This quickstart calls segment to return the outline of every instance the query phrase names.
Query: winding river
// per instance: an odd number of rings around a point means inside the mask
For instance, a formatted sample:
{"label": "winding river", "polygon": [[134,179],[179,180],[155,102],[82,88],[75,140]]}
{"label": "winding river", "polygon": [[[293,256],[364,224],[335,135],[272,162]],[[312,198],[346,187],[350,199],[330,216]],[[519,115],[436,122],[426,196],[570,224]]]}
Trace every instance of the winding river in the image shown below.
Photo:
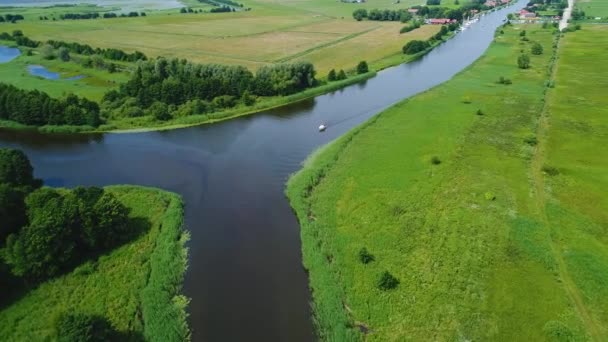
{"label": "winding river", "polygon": [[[416,62],[388,69],[379,73],[375,78],[326,95],[255,115],[214,124],[170,131],[129,134],[113,134],[81,136],[44,135],[21,132],[0,131],[0,146],[21,148],[26,151],[35,166],[36,176],[42,178],[49,186],[104,185],[127,183],[158,187],[180,193],[186,201],[186,222],[192,236],[190,244],[190,264],[184,286],[184,293],[191,298],[190,319],[194,341],[314,341],[306,273],[301,264],[299,225],[283,193],[285,182],[290,174],[298,170],[303,160],[313,151],[396,102],[444,82],[469,65],[485,51],[506,14],[524,6],[526,0],[521,0],[512,7],[493,12]],[[319,133],[317,127],[324,122],[328,127],[326,132]]]}

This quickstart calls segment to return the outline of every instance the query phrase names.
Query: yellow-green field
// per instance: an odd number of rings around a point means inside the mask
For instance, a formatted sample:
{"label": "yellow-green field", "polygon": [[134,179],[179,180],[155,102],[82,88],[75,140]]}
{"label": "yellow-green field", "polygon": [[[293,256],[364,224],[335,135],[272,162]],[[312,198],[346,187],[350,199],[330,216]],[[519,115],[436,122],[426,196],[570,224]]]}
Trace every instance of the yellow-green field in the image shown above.
{"label": "yellow-green field", "polygon": [[85,43],[97,47],[113,47],[128,51],[139,50],[150,56],[179,57],[202,63],[240,64],[255,69],[265,64],[296,60],[306,60],[314,63],[322,76],[332,68],[350,70],[361,60],[372,62],[400,53],[402,46],[411,39],[427,39],[438,31],[438,27],[425,27],[406,34],[399,34],[402,23],[370,21],[357,22],[350,16],[353,10],[360,7],[371,8],[406,8],[408,3],[392,4],[386,0],[373,0],[364,4],[356,4],[314,0],[308,1],[273,2],[269,1],[245,2],[245,6],[254,8],[249,12],[206,14],[179,14],[177,10],[152,12],[147,17],[85,20],[43,21],[32,19],[13,24],[0,25],[0,31],[20,29],[31,38],[44,41],[50,39]]}

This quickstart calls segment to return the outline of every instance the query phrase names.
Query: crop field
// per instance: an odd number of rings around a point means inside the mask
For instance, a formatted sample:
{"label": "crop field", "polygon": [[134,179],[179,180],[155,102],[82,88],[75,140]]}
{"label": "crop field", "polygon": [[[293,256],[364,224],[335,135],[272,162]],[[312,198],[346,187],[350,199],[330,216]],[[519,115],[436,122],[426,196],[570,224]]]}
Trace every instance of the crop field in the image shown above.
{"label": "crop field", "polygon": [[48,281],[13,301],[8,307],[0,308],[0,339],[4,341],[36,341],[55,340],[54,324],[58,316],[66,312],[99,315],[108,319],[116,330],[136,342],[153,336],[160,340],[180,331],[185,325],[185,307],[187,300],[175,294],[180,290],[186,259],[184,245],[187,235],[182,232],[183,211],[181,199],[176,195],[152,189],[122,186],[108,188],[122,202],[131,209],[132,228],[142,231],[141,237],[91,261],[86,262],[72,272]]}
{"label": "crop field", "polygon": [[[254,10],[231,13],[180,14],[177,10],[150,12],[146,17],[85,20],[40,21],[38,12],[15,24],[0,24],[0,31],[19,29],[32,39],[44,41],[50,39],[85,43],[98,47],[113,47],[128,51],[138,50],[150,56],[180,57],[203,63],[239,64],[254,69],[266,64],[295,60],[305,60],[318,64],[318,71],[323,75],[332,68],[350,70],[361,60],[375,61],[400,53],[402,46],[410,40],[419,38],[426,39],[438,31],[439,27],[425,27],[406,34],[399,34],[400,23],[369,21],[356,22],[350,14],[358,4],[320,2],[315,0],[303,2],[245,2],[245,6],[251,6]],[[398,5],[390,6],[379,0],[373,0],[363,5],[369,8],[393,8]],[[343,12],[340,17],[330,10],[335,5]],[[398,7],[407,7],[404,2]],[[26,12],[41,9],[28,9]]]}
{"label": "crop field", "polygon": [[[608,128],[603,94],[605,70],[594,69],[608,43],[605,28],[586,29],[565,36],[558,61],[556,89],[548,88],[555,40],[552,30],[531,25],[504,28],[481,59],[445,84],[396,105],[313,155],[303,168],[288,184],[287,193],[301,222],[304,262],[309,271],[318,328],[326,340],[404,341],[409,340],[583,341],[591,338],[601,341],[608,339],[608,292],[607,209],[607,154],[596,147],[605,145]],[[381,289],[378,284],[385,270],[399,281],[394,289]],[[530,57],[531,69],[518,69],[517,60],[523,49]],[[532,42],[539,42],[545,50],[541,55],[529,54]],[[364,247],[373,260],[363,264],[361,255]],[[511,80],[513,84],[499,84],[500,76]],[[523,41],[519,33],[525,28],[529,41]],[[544,100],[546,91],[551,92],[547,109]]]}

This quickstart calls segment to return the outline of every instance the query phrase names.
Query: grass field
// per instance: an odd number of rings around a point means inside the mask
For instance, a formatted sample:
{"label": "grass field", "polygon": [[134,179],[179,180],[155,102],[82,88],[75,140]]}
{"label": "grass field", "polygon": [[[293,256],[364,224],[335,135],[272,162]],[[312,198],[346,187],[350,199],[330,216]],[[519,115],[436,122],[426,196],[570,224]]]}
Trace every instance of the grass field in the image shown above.
{"label": "grass field", "polygon": [[[125,72],[109,73],[104,70],[99,70],[92,68],[86,68],[74,61],[67,62],[63,62],[57,59],[53,60],[46,60],[37,52],[31,56],[26,55],[27,48],[21,48],[22,55],[11,61],[6,63],[0,63],[0,82],[12,84],[20,88],[27,89],[37,89],[45,92],[54,97],[61,97],[70,93],[74,93],[80,96],[84,96],[95,101],[100,101],[103,96],[109,89],[117,87],[120,83],[125,82],[129,79],[129,74]],[[28,65],[41,65],[45,67],[50,71],[59,73],[62,79],[81,75],[86,77],[79,80],[49,80],[39,77],[31,75],[27,70]],[[0,41],[0,45],[10,46],[13,42],[4,42]]]}
{"label": "grass field", "polygon": [[575,4],[576,7],[584,11],[587,16],[596,17],[600,17],[604,19],[608,19],[608,1],[604,0],[578,0]]}
{"label": "grass field", "polygon": [[[606,242],[606,153],[598,150],[606,136],[605,110],[594,110],[604,105],[602,71],[589,75],[608,44],[608,35],[583,31],[564,37],[555,90],[551,90],[547,111],[549,119],[546,163],[544,149],[545,130],[541,118],[552,62],[553,31],[536,26],[505,28],[481,59],[447,83],[394,106],[310,157],[303,169],[289,181],[287,193],[301,223],[304,261],[309,272],[318,331],[325,340],[412,341],[423,340],[574,341],[607,339],[606,293],[608,268]],[[516,61],[521,49],[528,50],[535,40],[544,46],[544,55],[531,55],[531,69],[518,69]],[[396,289],[385,291],[376,287],[381,273],[389,270],[400,282]],[[571,116],[582,97],[589,109],[574,123]],[[367,265],[360,262],[359,252],[364,246],[376,259]],[[561,110],[562,125],[556,123],[554,101],[569,105]],[[561,174],[548,180],[545,188],[542,183],[555,166]],[[518,32],[526,28],[530,42],[521,42]],[[500,75],[512,80],[512,85],[497,84]],[[576,152],[561,148],[576,141]],[[572,72],[577,82],[564,81]]]}
{"label": "grass field", "polygon": [[37,341],[54,340],[54,321],[61,313],[74,312],[103,316],[108,319],[118,331],[135,337],[139,336],[151,341],[180,341],[189,336],[185,313],[187,299],[179,294],[187,260],[184,244],[188,235],[182,230],[183,210],[181,199],[176,195],[158,190],[125,186],[107,187],[122,202],[131,209],[130,218],[145,231],[139,238],[95,260],[85,263],[71,273],[46,282],[0,310],[0,341]]}
{"label": "grass field", "polygon": [[37,19],[40,13],[36,12],[28,17],[27,13],[41,9],[26,9],[26,20],[15,24],[0,24],[0,31],[20,29],[28,36],[39,41],[51,39],[87,43],[93,46],[118,48],[128,51],[139,50],[151,56],[180,57],[203,63],[216,63],[239,64],[254,69],[266,64],[292,60],[305,60],[318,64],[318,70],[323,76],[331,69],[353,69],[360,60],[375,61],[399,53],[402,46],[411,39],[428,38],[437,31],[438,27],[428,27],[406,34],[399,35],[400,23],[363,21],[357,23],[351,16],[353,10],[358,7],[375,8],[404,8],[417,2],[394,4],[387,0],[372,0],[364,4],[353,4],[315,0],[282,2],[264,1],[246,1],[244,6],[254,8],[249,12],[210,14],[179,14],[177,10],[150,12],[147,17],[85,20],[43,21]]}

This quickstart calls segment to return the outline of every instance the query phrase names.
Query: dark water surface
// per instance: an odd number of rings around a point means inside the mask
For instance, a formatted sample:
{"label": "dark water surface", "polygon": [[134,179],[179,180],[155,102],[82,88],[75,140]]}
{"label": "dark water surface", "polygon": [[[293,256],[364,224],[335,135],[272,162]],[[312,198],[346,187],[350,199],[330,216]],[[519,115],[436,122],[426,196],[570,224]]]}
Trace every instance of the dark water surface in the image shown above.
{"label": "dark water surface", "polygon": [[[50,71],[46,67],[39,65],[28,65],[27,69],[29,74],[35,76],[50,80],[62,80],[60,73]],[[86,76],[80,75],[71,77],[67,78],[63,78],[63,80],[69,81],[80,80]]]}
{"label": "dark water surface", "polygon": [[[309,304],[310,299],[306,274],[302,267],[298,224],[283,193],[288,176],[299,169],[302,161],[316,148],[330,141],[394,103],[448,80],[479,57],[491,42],[495,30],[507,13],[525,5],[523,0],[513,7],[487,15],[479,22],[416,62],[385,70],[372,79],[336,92],[260,114],[209,125],[171,131],[130,134],[111,134],[91,136],[56,136],[0,131],[0,145],[21,148],[27,152],[34,164],[37,177],[43,178],[48,186],[135,184],[158,187],[180,193],[186,201],[186,222],[192,236],[190,244],[190,264],[184,287],[185,294],[193,299],[189,308],[194,341],[314,341]],[[327,132],[319,133],[317,129],[320,123],[328,124]]]}

